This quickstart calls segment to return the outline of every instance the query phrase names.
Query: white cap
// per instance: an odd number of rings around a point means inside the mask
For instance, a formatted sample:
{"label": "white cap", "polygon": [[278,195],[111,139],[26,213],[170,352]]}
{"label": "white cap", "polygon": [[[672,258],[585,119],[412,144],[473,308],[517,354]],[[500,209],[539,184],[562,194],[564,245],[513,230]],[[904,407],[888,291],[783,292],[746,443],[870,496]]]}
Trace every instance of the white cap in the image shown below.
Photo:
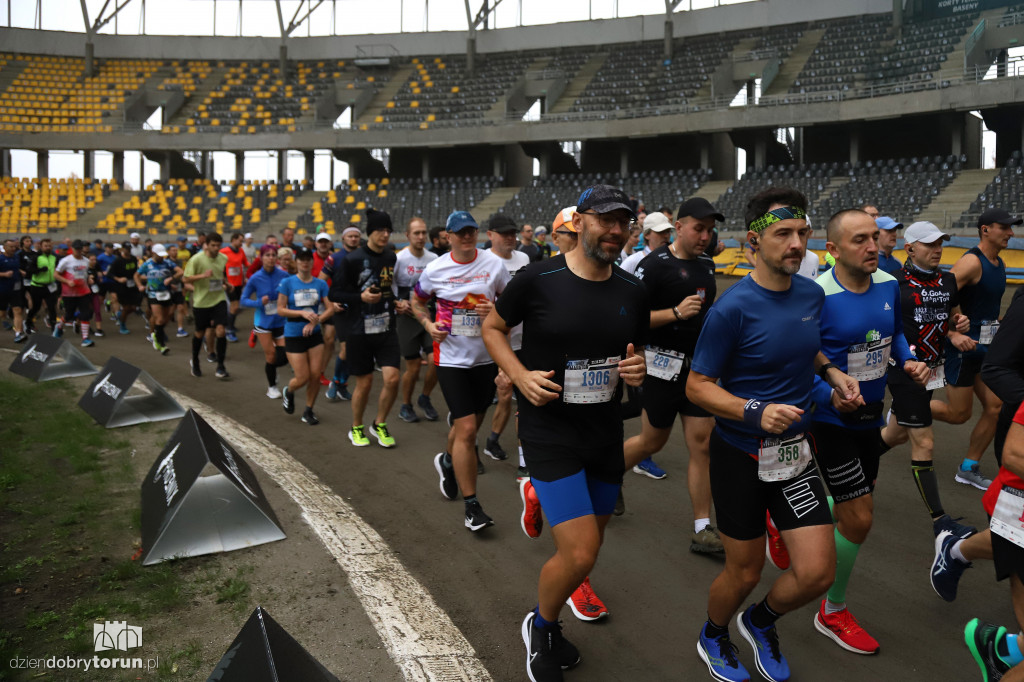
{"label": "white cap", "polygon": [[951,236],[941,231],[937,226],[930,222],[926,221],[920,221],[912,224],[905,230],[904,235],[905,243],[911,243],[920,242],[929,244],[941,239],[945,241],[949,241]]}
{"label": "white cap", "polygon": [[333,241],[331,236],[327,233],[325,232],[320,232],[316,237],[316,241],[325,240],[329,241]]}
{"label": "white cap", "polygon": [[168,254],[166,247],[162,244],[157,244],[152,247],[152,252],[156,255],[162,257],[166,257]]}
{"label": "white cap", "polygon": [[249,239],[253,238],[253,235],[250,231],[249,233],[245,233],[244,237],[245,239]]}
{"label": "white cap", "polygon": [[536,235],[547,234],[548,232],[547,228],[543,226],[541,226],[536,228],[534,232],[535,234]]}
{"label": "white cap", "polygon": [[661,233],[672,228],[673,224],[663,213],[657,211],[647,215],[644,219],[643,228],[644,232],[652,231]]}
{"label": "white cap", "polygon": [[136,232],[134,232],[130,234],[130,238],[140,238],[140,234]]}

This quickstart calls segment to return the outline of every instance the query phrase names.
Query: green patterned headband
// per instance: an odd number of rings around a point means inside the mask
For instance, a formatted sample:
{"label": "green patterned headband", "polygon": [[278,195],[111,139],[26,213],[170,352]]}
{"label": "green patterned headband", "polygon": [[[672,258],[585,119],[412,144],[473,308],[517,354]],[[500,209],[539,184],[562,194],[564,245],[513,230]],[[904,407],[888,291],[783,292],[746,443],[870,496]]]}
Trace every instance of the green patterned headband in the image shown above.
{"label": "green patterned headband", "polygon": [[803,209],[793,206],[779,208],[772,210],[753,221],[749,226],[748,229],[757,233],[762,232],[771,225],[782,220],[791,219],[806,219],[806,213]]}

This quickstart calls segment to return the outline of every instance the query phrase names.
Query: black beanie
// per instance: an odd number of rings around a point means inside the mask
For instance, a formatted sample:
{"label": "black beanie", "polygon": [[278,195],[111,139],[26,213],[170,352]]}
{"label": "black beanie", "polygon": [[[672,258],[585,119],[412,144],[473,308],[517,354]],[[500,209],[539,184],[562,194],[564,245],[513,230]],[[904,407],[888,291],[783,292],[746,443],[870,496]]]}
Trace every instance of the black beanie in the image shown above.
{"label": "black beanie", "polygon": [[389,214],[385,212],[372,209],[366,210],[366,233],[368,235],[377,230],[385,229],[389,229],[393,230],[393,226],[391,218]]}

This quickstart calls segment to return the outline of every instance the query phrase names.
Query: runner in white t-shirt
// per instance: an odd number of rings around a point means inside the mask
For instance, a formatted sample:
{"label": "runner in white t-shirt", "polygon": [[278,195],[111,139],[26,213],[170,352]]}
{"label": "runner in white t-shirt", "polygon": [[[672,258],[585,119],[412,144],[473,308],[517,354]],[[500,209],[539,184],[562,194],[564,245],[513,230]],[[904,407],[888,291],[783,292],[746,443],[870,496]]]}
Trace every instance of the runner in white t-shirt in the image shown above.
{"label": "runner in white t-shirt", "polygon": [[[490,251],[501,259],[512,278],[522,268],[529,264],[530,260],[527,254],[516,250],[518,227],[510,217],[499,213],[491,217],[488,224],[488,238],[492,245]],[[507,455],[499,443],[499,437],[507,425],[512,411],[511,406],[513,395],[513,388],[510,382],[498,382],[496,407],[492,419],[491,431],[485,443],[484,452],[493,459],[501,461],[507,459]],[[514,351],[520,350],[522,343],[522,325],[517,325],[510,331],[510,342]]]}
{"label": "runner in white t-shirt", "polygon": [[[448,439],[448,448],[433,459],[440,478],[441,493],[448,499],[455,499],[460,487],[465,501],[465,526],[474,532],[494,523],[483,510],[476,496],[477,467],[475,445],[478,430],[495,393],[494,381],[498,370],[482,341],[480,325],[511,278],[500,257],[475,247],[479,226],[467,211],[455,211],[448,217],[446,226],[452,250],[426,266],[413,290],[412,307],[415,315],[434,340],[434,360],[440,385],[451,414],[452,424]],[[427,305],[431,298],[436,299],[436,318],[432,320]]]}
{"label": "runner in white t-shirt", "polygon": [[88,280],[89,260],[84,256],[85,242],[81,240],[74,240],[72,247],[72,252],[61,259],[56,266],[54,278],[61,283],[64,309],[63,319],[56,322],[53,334],[58,337],[63,335],[63,327],[67,324],[74,324],[76,312],[79,316],[82,346],[87,347],[94,344],[89,337],[89,321],[93,314],[92,304],[90,296],[91,292]]}
{"label": "runner in white t-shirt", "polygon": [[[412,404],[412,396],[423,362],[423,355],[432,353],[433,343],[429,333],[416,321],[409,301],[413,287],[428,264],[439,257],[425,248],[428,238],[426,222],[420,217],[413,217],[407,224],[406,234],[410,245],[397,254],[393,284],[396,306],[396,322],[401,356],[405,359],[406,368],[401,380],[402,402],[398,416],[409,423],[419,422],[419,418]],[[437,382],[436,365],[428,361],[422,391],[416,402],[428,421],[437,421],[438,415],[430,400],[430,395]]]}

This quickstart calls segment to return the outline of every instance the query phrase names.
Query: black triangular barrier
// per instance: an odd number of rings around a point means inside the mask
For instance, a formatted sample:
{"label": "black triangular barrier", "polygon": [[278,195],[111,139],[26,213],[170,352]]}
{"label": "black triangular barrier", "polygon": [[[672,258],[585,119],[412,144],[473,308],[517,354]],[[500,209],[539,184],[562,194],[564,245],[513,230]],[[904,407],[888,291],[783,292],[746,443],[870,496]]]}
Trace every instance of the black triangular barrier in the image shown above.
{"label": "black triangular barrier", "polygon": [[341,682],[308,652],[261,607],[257,606],[209,677],[207,682],[287,682],[300,679],[304,682]]}
{"label": "black triangular barrier", "polygon": [[65,339],[43,334],[34,334],[26,341],[22,350],[9,367],[9,371],[37,382],[95,374],[98,370],[88,358],[77,348]]}
{"label": "black triangular barrier", "polygon": [[157,382],[145,371],[112,356],[77,404],[100,424],[108,428],[179,418],[185,415],[185,409]]}
{"label": "black triangular barrier", "polygon": [[193,410],[189,410],[154,463],[141,486],[142,508],[142,564],[149,565],[176,557],[193,556],[233,550],[282,539],[286,537],[254,474],[245,461],[214,429]]}

